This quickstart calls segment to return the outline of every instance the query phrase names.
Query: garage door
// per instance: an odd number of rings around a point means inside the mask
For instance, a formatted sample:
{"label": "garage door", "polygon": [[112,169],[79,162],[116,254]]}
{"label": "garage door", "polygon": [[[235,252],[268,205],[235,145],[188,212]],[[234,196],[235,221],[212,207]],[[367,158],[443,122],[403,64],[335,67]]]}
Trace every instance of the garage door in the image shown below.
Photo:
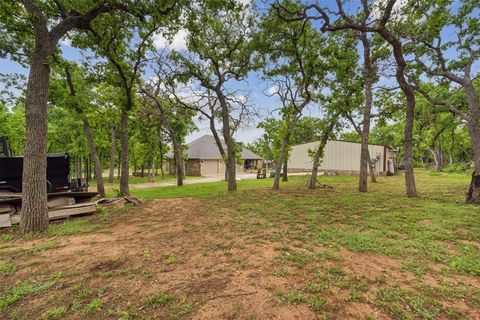
{"label": "garage door", "polygon": [[218,160],[204,160],[202,164],[202,175],[217,175],[218,173]]}

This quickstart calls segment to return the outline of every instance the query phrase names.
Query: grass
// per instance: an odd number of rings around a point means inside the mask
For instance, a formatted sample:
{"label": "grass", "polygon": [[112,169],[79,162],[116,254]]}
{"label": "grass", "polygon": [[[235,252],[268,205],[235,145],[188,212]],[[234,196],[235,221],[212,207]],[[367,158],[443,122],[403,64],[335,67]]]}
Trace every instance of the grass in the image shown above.
{"label": "grass", "polygon": [[157,294],[153,295],[148,298],[148,305],[151,306],[162,306],[162,307],[170,305],[174,303],[176,299],[175,296],[169,293],[160,293],[162,294]]}
{"label": "grass", "polygon": [[77,234],[84,233],[89,233],[96,229],[99,226],[94,224],[89,224],[86,220],[76,219],[68,220],[60,223],[52,224],[48,230],[48,233],[53,236],[61,236]]}
{"label": "grass", "polygon": [[101,309],[103,304],[101,300],[97,298],[94,299],[88,303],[85,309],[86,312],[89,313],[93,313],[100,310]]}
{"label": "grass", "polygon": [[[201,183],[186,185],[180,187],[174,186],[170,186],[151,188],[132,190],[131,194],[146,200],[165,198],[188,197],[198,197],[202,198],[207,197],[213,197],[219,195],[226,194],[227,183],[224,180],[219,182]],[[271,186],[271,180],[266,179],[262,180],[247,179],[238,181],[237,180],[238,190],[244,190]]]}
{"label": "grass", "polygon": [[43,319],[58,319],[62,318],[66,311],[65,307],[61,306],[63,307],[56,307],[50,310],[43,314]]}
{"label": "grass", "polygon": [[57,283],[61,276],[61,274],[56,274],[46,281],[44,282],[37,282],[32,280],[20,281],[4,295],[0,296],[0,311],[17,302],[21,300],[24,296],[29,295],[33,295],[41,293],[49,289],[56,283]]}
{"label": "grass", "polygon": [[[147,174],[146,172],[144,177],[134,176],[130,176],[129,179],[129,184],[140,184],[152,182],[173,181],[177,180],[175,176],[166,174],[163,180],[160,175],[154,177],[150,182]],[[113,182],[111,183],[108,182],[108,177],[104,177],[104,180],[105,186],[112,185],[112,186],[117,185],[118,187],[119,182],[120,182],[118,178],[114,178]],[[95,185],[95,180],[92,180],[90,184],[91,186]]]}
{"label": "grass", "polygon": [[[132,190],[132,194],[145,199],[195,197],[195,202],[185,198],[183,203],[192,213],[185,212],[181,201],[173,200],[174,206],[161,208],[144,212],[136,208],[122,212],[110,212],[108,220],[98,217],[75,219],[52,225],[46,235],[19,241],[14,231],[0,235],[1,245],[15,246],[15,251],[3,249],[0,270],[4,284],[0,285],[0,318],[8,319],[12,313],[24,311],[40,300],[44,307],[37,315],[52,319],[63,316],[106,318],[154,318],[160,314],[166,319],[181,319],[191,315],[199,317],[214,304],[238,303],[231,314],[242,319],[265,307],[298,310],[292,305],[302,305],[316,315],[311,317],[374,319],[373,314],[381,318],[404,319],[456,319],[475,318],[475,313],[480,307],[480,207],[464,204],[464,194],[469,183],[469,175],[434,173],[418,169],[416,179],[420,197],[408,199],[404,194],[404,177],[380,177],[378,183],[369,185],[369,193],[357,193],[357,177],[321,176],[319,181],[334,187],[330,189],[307,190],[305,177],[293,177],[277,191],[271,191],[272,179],[238,181],[238,192],[227,192],[225,182],[191,184],[180,187],[162,187]],[[48,277],[49,265],[53,261],[58,271],[62,262],[55,250],[84,234],[90,234],[82,244],[82,250],[71,253],[82,268],[67,281],[60,277]],[[111,250],[124,256],[121,264],[94,270],[88,255],[98,250],[107,253]],[[266,291],[272,295],[251,308],[241,307],[242,299],[262,299]],[[255,288],[231,288],[235,279],[242,279]],[[105,243],[102,238],[110,232],[121,241]],[[30,264],[32,252],[42,257],[41,263]],[[344,312],[358,312],[358,306],[368,307],[364,314],[349,314]],[[24,248],[22,241],[35,241],[35,245]],[[133,288],[139,288],[135,295],[125,296]],[[117,225],[128,226],[127,231],[115,229]],[[57,298],[54,302],[48,300],[54,293]],[[16,283],[10,275],[15,275],[20,280]],[[261,297],[253,295],[257,290],[262,292]],[[261,319],[266,312],[252,317]]]}
{"label": "grass", "polygon": [[38,254],[44,251],[49,250],[55,249],[60,247],[60,243],[58,239],[54,238],[55,239],[47,240],[46,242],[42,243],[31,250],[32,253],[37,254]]}
{"label": "grass", "polygon": [[13,274],[17,270],[17,266],[15,264],[6,262],[0,262],[0,276],[8,276]]}

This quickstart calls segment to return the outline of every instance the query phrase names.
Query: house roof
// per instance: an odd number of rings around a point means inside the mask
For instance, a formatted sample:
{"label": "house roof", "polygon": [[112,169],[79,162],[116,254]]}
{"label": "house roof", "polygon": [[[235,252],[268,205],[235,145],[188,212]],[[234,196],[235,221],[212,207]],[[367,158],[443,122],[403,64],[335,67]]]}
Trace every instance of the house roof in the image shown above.
{"label": "house roof", "polygon": [[[214,160],[222,158],[220,152],[213,135],[205,135],[187,144],[187,148],[186,152],[189,159],[203,159],[205,160],[214,159]],[[241,159],[261,160],[262,158],[250,150],[246,149],[245,147],[241,146]],[[168,158],[172,158],[173,155],[170,151],[167,155]],[[226,149],[225,141],[221,138],[222,144]]]}

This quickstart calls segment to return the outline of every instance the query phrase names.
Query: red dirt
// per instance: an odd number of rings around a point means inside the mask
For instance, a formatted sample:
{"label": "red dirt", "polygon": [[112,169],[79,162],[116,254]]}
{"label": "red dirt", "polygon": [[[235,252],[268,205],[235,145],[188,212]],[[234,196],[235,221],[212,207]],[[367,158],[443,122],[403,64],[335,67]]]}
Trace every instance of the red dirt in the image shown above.
{"label": "red dirt", "polygon": [[[152,295],[168,292],[175,295],[178,303],[194,303],[193,310],[184,317],[192,319],[271,319],[317,319],[325,315],[332,319],[364,319],[368,314],[378,319],[390,319],[387,313],[375,306],[368,295],[364,302],[348,302],[344,300],[349,290],[337,288],[318,294],[327,301],[325,309],[316,313],[304,303],[290,305],[279,303],[278,290],[290,291],[303,289],[306,282],[333,262],[319,261],[300,268],[280,263],[277,258],[281,254],[276,248],[280,244],[254,235],[237,235],[238,226],[232,227],[228,213],[230,209],[216,209],[223,214],[216,216],[209,214],[212,205],[197,199],[154,200],[141,206],[114,214],[111,222],[91,233],[59,237],[60,247],[42,252],[35,256],[28,253],[9,254],[9,259],[19,266],[19,270],[0,284],[0,292],[5,292],[19,279],[26,279],[34,275],[43,280],[60,271],[72,273],[61,278],[48,293],[24,296],[22,300],[0,313],[0,318],[7,319],[19,314],[25,318],[35,318],[56,306],[64,306],[67,310],[64,316],[69,319],[119,319],[119,312],[130,310],[139,318],[171,319],[175,317],[175,307],[153,307],[148,305],[148,298]],[[411,274],[399,271],[401,261],[368,253],[355,253],[342,248],[341,253],[343,260],[339,262],[347,274],[361,276],[374,280],[383,275],[388,283],[397,282],[408,287],[418,280]],[[102,310],[88,314],[84,306],[95,297],[103,302]],[[17,240],[13,243],[19,247],[30,249],[46,240],[44,239]],[[284,267],[291,274],[283,277],[274,275],[273,270]],[[85,298],[79,295],[79,288],[88,288],[92,293]],[[461,305],[462,310],[473,316],[477,314],[471,307]],[[81,309],[73,310],[75,300],[83,303]],[[41,260],[39,264],[28,266],[31,260]],[[436,283],[436,279],[426,279],[427,283]],[[52,298],[52,292],[62,296],[58,298]],[[324,248],[312,248],[318,252]]]}

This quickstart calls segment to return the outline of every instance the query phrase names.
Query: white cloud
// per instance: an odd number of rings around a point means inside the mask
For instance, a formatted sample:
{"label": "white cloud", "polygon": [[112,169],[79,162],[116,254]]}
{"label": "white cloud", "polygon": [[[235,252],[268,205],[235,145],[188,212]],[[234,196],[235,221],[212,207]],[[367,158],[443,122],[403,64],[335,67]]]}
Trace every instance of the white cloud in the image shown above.
{"label": "white cloud", "polygon": [[272,95],[276,94],[279,90],[279,87],[277,86],[274,86],[270,87],[267,91],[268,95]]}
{"label": "white cloud", "polygon": [[72,40],[68,38],[65,38],[60,40],[60,44],[64,46],[71,47],[72,45]]}
{"label": "white cloud", "polygon": [[[393,7],[390,21],[400,21],[403,19],[404,15],[403,9],[408,5],[409,0],[397,0]],[[384,10],[386,5],[388,1],[386,0],[375,0],[372,7],[371,17],[376,20],[381,18],[385,10]]]}
{"label": "white cloud", "polygon": [[184,29],[180,29],[177,34],[174,35],[173,38],[169,39],[164,36],[161,34],[155,34],[153,38],[154,44],[157,49],[161,49],[166,48],[172,50],[176,50],[178,51],[183,50],[187,50],[187,45],[186,43],[188,35],[188,31]]}

